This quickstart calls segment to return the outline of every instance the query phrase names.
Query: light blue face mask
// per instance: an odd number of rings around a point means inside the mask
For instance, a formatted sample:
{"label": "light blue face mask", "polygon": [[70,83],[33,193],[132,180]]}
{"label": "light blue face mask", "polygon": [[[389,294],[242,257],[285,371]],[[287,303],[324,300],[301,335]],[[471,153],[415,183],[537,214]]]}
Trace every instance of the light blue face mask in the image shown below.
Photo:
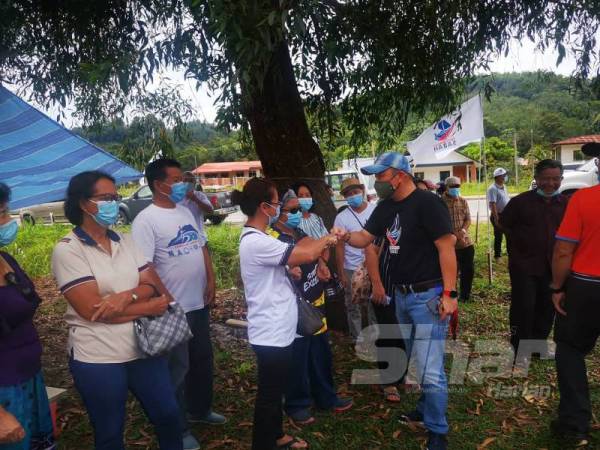
{"label": "light blue face mask", "polygon": [[0,227],[0,247],[7,246],[15,241],[18,233],[18,223],[14,219],[9,222],[1,226]]}
{"label": "light blue face mask", "polygon": [[557,190],[550,194],[547,194],[540,188],[539,187],[536,191],[537,194],[543,197],[548,198],[554,197],[559,195],[561,193]]}
{"label": "light blue face mask", "polygon": [[460,195],[460,188],[449,188],[448,190],[448,194],[453,197],[459,197]]}
{"label": "light blue face mask", "polygon": [[178,182],[170,185],[171,189],[171,193],[169,194],[169,198],[175,203],[181,202],[185,197],[188,191],[187,183],[182,182]]}
{"label": "light blue face mask", "polygon": [[301,211],[296,213],[287,213],[287,219],[285,223],[285,225],[293,229],[297,228],[299,226],[302,215]]}
{"label": "light blue face mask", "polygon": [[311,198],[299,198],[299,204],[301,208],[304,212],[307,212],[312,208],[313,204],[313,199]]}
{"label": "light blue face mask", "polygon": [[98,212],[93,215],[92,216],[97,223],[102,226],[107,227],[113,225],[117,222],[119,211],[119,207],[117,202],[113,200],[111,201],[97,201],[90,200],[97,205]]}
{"label": "light blue face mask", "polygon": [[349,206],[355,209],[359,207],[360,207],[363,202],[363,195],[361,194],[357,194],[346,198],[346,200]]}

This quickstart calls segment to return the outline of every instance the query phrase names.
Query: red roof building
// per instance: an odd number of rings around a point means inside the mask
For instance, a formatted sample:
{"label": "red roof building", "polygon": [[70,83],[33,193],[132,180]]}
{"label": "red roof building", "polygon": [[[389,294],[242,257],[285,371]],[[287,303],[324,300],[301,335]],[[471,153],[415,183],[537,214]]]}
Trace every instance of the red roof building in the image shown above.
{"label": "red roof building", "polygon": [[588,143],[600,143],[600,135],[583,135],[565,139],[554,143],[555,151],[555,158],[559,160],[564,164],[573,164],[581,161],[582,163],[587,159],[581,151],[582,145]]}
{"label": "red roof building", "polygon": [[260,161],[239,161],[235,162],[217,162],[205,163],[193,170],[193,173],[199,176],[203,185],[216,185],[223,186],[227,185],[236,186],[243,185],[249,178],[262,176],[262,166]]}

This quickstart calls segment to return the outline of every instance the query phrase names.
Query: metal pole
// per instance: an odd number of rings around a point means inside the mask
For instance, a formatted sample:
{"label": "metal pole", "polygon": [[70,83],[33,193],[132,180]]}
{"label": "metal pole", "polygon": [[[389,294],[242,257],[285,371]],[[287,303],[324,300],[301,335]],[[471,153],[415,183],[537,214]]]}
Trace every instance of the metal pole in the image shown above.
{"label": "metal pole", "polygon": [[513,136],[514,154],[515,177],[515,183],[518,187],[519,182],[518,165],[518,158],[517,143],[517,139],[516,130],[515,128]]}

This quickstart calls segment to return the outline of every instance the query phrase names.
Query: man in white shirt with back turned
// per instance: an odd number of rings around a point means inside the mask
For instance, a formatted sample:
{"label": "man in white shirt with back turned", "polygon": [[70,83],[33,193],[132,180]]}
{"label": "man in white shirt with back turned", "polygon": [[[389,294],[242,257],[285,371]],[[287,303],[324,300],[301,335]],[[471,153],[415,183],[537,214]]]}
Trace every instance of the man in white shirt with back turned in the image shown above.
{"label": "man in white shirt with back turned", "polygon": [[181,204],[189,209],[196,221],[198,227],[198,231],[207,239],[204,229],[205,215],[212,213],[214,209],[206,194],[200,190],[196,190],[197,181],[195,176],[192,172],[186,171],[183,175],[183,182],[186,183],[187,192],[185,198],[182,200]]}
{"label": "man in white shirt with back turned", "polygon": [[159,159],[147,165],[145,173],[148,184],[153,193],[153,203],[138,215],[132,225],[133,238],[148,260],[155,268],[162,282],[173,298],[185,311],[193,337],[189,341],[178,346],[169,355],[169,367],[181,410],[181,421],[184,450],[200,449],[200,445],[189,430],[188,421],[215,424],[225,423],[224,417],[212,411],[213,382],[213,355],[210,335],[209,308],[215,297],[215,279],[211,260],[206,244],[206,239],[189,209],[180,204],[188,191],[188,186],[183,181],[183,174],[179,162],[169,159]]}

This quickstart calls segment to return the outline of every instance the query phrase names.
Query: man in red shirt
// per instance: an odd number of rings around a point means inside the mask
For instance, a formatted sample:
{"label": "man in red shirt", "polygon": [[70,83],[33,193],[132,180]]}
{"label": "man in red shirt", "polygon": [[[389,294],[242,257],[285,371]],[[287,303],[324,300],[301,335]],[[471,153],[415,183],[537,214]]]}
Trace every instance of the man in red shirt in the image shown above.
{"label": "man in red shirt", "polygon": [[[552,422],[552,430],[562,437],[571,440],[576,447],[584,446],[589,443],[589,431],[592,414],[585,360],[585,356],[592,351],[600,332],[600,247],[600,184],[593,187],[579,190],[571,198],[563,220],[557,232],[552,264],[553,279],[550,288],[553,293],[552,299],[556,310],[558,312],[555,325],[556,361],[560,399],[558,419]],[[582,148],[583,153],[589,156],[600,157],[600,143],[584,144]],[[595,165],[599,165],[598,158]]]}

